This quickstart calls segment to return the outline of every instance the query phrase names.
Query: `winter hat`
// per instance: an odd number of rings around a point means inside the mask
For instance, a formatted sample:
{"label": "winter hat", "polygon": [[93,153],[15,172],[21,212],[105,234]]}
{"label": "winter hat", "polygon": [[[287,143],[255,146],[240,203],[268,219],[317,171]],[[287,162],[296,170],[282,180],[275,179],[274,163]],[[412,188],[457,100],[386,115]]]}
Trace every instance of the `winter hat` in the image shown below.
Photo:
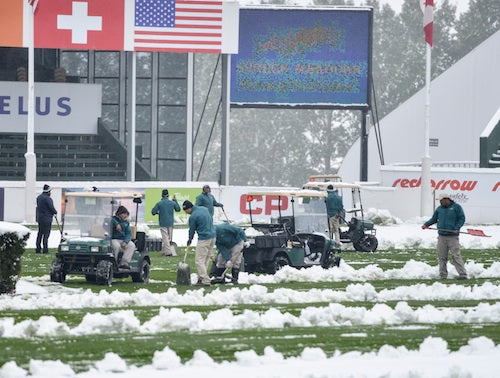
{"label": "winter hat", "polygon": [[441,193],[438,198],[440,200],[444,199],[448,199],[451,200],[450,195],[446,193]]}
{"label": "winter hat", "polygon": [[116,216],[118,216],[122,214],[126,214],[129,215],[129,211],[123,206],[119,206],[116,212]]}
{"label": "winter hat", "polygon": [[331,184],[327,186],[327,190],[333,190],[334,189],[333,184],[332,186]]}
{"label": "winter hat", "polygon": [[169,192],[168,189],[163,189],[162,192],[162,197],[167,197],[169,196]]}
{"label": "winter hat", "polygon": [[47,184],[46,183],[43,187],[43,192],[46,193],[50,192],[51,191],[51,187]]}
{"label": "winter hat", "polygon": [[182,207],[184,211],[185,210],[193,207],[193,205],[189,200],[185,200],[183,203]]}

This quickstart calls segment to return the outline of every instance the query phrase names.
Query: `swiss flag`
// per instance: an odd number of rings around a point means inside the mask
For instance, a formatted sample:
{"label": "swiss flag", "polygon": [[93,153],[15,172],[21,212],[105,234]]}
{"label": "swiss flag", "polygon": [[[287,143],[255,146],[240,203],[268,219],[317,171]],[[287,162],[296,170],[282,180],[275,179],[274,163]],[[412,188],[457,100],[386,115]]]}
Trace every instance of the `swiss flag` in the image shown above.
{"label": "swiss flag", "polygon": [[124,0],[47,0],[38,2],[37,10],[34,17],[35,33],[34,46],[38,48],[53,48],[95,50],[123,50],[124,46]]}

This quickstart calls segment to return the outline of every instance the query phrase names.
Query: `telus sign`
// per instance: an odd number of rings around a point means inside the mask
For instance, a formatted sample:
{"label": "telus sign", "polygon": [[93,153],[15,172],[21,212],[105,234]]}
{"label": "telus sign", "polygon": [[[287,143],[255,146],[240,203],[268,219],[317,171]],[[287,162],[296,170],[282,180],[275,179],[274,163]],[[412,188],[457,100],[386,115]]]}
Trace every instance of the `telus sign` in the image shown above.
{"label": "telus sign", "polygon": [[[49,83],[35,83],[35,101],[34,105],[35,117],[35,133],[84,134],[97,134],[97,120],[101,115],[101,84]],[[28,87],[26,82],[0,82],[0,132],[26,132],[27,128],[28,100]]]}

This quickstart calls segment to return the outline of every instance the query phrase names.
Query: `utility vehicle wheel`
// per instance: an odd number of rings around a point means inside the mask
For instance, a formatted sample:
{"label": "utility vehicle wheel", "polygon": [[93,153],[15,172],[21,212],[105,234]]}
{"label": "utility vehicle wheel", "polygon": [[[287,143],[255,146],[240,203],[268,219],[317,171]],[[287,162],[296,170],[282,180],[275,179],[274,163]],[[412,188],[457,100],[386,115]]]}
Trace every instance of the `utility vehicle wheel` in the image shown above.
{"label": "utility vehicle wheel", "polygon": [[113,278],[113,265],[111,261],[106,260],[102,260],[98,262],[96,269],[96,280],[97,284],[110,286],[112,282]]}
{"label": "utility vehicle wheel", "polygon": [[290,265],[290,263],[288,259],[284,256],[280,255],[276,256],[275,255],[274,261],[273,259],[272,263],[267,266],[266,267],[266,272],[270,274],[274,274],[285,266]]}
{"label": "utility vehicle wheel", "polygon": [[132,281],[135,282],[143,283],[147,283],[149,282],[150,274],[150,266],[147,260],[143,260],[140,266],[139,272],[135,273],[131,273]]}
{"label": "utility vehicle wheel", "polygon": [[64,271],[63,266],[62,260],[60,258],[56,258],[52,261],[51,265],[50,274],[50,280],[53,282],[57,282],[61,283],[65,282],[66,274]]}
{"label": "utility vehicle wheel", "polygon": [[334,267],[339,267],[341,259],[341,258],[342,257],[333,255],[332,257],[331,255],[325,265],[321,265],[324,269],[328,269]]}
{"label": "utility vehicle wheel", "polygon": [[86,273],[85,278],[87,282],[95,283],[96,281],[96,275],[87,274]]}
{"label": "utility vehicle wheel", "polygon": [[372,252],[376,250],[378,246],[378,242],[377,238],[373,235],[363,235],[357,242],[353,242],[353,244],[354,248],[358,251],[365,252]]}

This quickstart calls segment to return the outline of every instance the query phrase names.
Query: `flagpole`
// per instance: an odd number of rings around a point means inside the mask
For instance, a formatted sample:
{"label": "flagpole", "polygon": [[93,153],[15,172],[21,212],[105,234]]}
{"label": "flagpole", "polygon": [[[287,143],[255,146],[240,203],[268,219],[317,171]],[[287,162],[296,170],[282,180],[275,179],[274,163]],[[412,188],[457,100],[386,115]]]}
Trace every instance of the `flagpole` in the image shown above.
{"label": "flagpole", "polygon": [[424,132],[424,157],[422,158],[421,173],[421,192],[420,215],[423,216],[428,216],[432,214],[433,210],[433,202],[431,178],[431,171],[432,161],[430,155],[430,148],[429,144],[430,136],[430,105],[431,83],[431,56],[433,37],[433,0],[424,0],[422,6],[424,13],[424,20],[423,24],[424,28],[426,47],[426,88]]}
{"label": "flagpole", "polygon": [[130,149],[130,181],[135,182],[136,175],[135,172],[136,150],[136,53],[134,50],[132,53],[132,81],[131,90],[132,94],[131,103],[131,127],[130,131],[131,135],[130,142],[131,140]]}
{"label": "flagpole", "polygon": [[430,105],[431,83],[431,46],[426,43],[426,89],[425,112],[424,143],[424,156],[422,160],[421,185],[421,216],[428,216],[432,214],[433,210],[432,186],[431,183],[431,171],[432,161],[430,155],[430,148],[429,144],[430,136]]}
{"label": "flagpole", "polygon": [[34,201],[36,193],[36,156],[34,152],[34,103],[35,99],[34,90],[34,12],[36,5],[36,1],[30,10],[31,11],[25,13],[28,17],[28,36],[29,40],[28,49],[28,92],[27,137],[27,150],[25,154],[26,165],[25,174],[25,221],[28,223],[33,223],[36,221],[35,216],[35,206]]}

